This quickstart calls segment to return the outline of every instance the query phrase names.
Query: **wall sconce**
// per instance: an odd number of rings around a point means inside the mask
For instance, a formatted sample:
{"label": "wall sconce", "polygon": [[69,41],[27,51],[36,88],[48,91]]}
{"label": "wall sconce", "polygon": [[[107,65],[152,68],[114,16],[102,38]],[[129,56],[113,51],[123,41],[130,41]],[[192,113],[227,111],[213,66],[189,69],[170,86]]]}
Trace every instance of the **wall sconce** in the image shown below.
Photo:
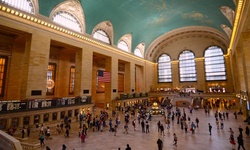
{"label": "wall sconce", "polygon": [[52,89],[54,87],[55,83],[52,79],[48,79],[50,80],[47,80],[47,87],[48,89]]}

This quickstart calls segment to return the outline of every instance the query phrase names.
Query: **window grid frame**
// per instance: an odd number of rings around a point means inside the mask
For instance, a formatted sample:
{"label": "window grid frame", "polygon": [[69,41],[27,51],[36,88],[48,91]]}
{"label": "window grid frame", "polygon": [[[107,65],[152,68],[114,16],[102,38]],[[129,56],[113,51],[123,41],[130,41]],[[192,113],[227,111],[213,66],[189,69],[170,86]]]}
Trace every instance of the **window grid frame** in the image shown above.
{"label": "window grid frame", "polygon": [[62,26],[69,29],[79,33],[82,33],[82,27],[80,23],[80,22],[75,15],[70,13],[66,11],[60,11],[58,12],[57,12],[53,15],[52,20],[53,22]]}
{"label": "window grid frame", "polygon": [[[46,76],[47,80],[52,79],[54,82],[55,83],[55,81],[56,77],[55,79],[56,73],[56,63],[49,63],[47,73],[47,78]],[[54,86],[54,87],[50,89],[46,88],[46,95],[54,95],[55,91],[55,84]],[[49,72],[51,72],[51,77],[49,74],[48,76]],[[51,68],[53,69],[50,69]]]}
{"label": "window grid frame", "polygon": [[[179,56],[179,78],[180,82],[197,82],[197,73],[195,57],[194,53],[190,50],[185,50],[181,52]],[[186,63],[184,62],[188,62],[188,64]],[[195,69],[192,69],[193,68]]]}
{"label": "window grid frame", "polygon": [[18,0],[0,0],[0,3],[2,3],[10,6],[20,10],[31,14],[35,14],[35,8],[33,3],[32,0],[22,0],[24,1]]}
{"label": "window grid frame", "polygon": [[[173,81],[172,76],[172,65],[170,56],[167,54],[162,54],[158,59],[158,65],[157,69],[158,77],[158,83],[171,83],[173,82],[172,79]],[[170,73],[166,72],[166,71],[170,70]],[[162,60],[159,59],[164,59]]]}
{"label": "window grid frame", "polygon": [[69,84],[69,94],[74,94],[75,85],[74,81],[75,83],[75,66],[71,66],[70,69]]}
{"label": "window grid frame", "polygon": [[[205,74],[205,78],[207,82],[212,81],[226,81],[227,79],[226,67],[225,60],[223,53],[223,51],[220,47],[216,46],[211,46],[207,48],[204,53],[204,60]],[[222,61],[223,59],[223,62],[219,63],[219,61]],[[220,73],[224,72],[223,73],[223,74]],[[216,54],[218,55],[215,55]]]}
{"label": "window grid frame", "polygon": [[0,96],[3,97],[4,95],[5,90],[6,76],[7,72],[6,69],[7,71],[8,57],[4,56],[0,56]]}

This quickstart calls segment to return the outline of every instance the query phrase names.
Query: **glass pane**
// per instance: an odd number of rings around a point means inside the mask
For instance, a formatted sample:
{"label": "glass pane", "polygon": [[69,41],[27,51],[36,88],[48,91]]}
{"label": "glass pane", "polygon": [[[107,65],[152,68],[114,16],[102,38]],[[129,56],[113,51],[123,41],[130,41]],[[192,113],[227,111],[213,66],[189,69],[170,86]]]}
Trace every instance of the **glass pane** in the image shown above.
{"label": "glass pane", "polygon": [[209,47],[205,52],[205,66],[206,80],[212,81],[215,80],[226,80],[226,73],[225,62],[222,49],[216,46],[211,46],[213,47]]}
{"label": "glass pane", "polygon": [[162,54],[158,59],[158,82],[172,82],[172,76],[171,61],[170,56],[166,54]]}
{"label": "glass pane", "polygon": [[105,32],[101,30],[97,30],[94,34],[93,36],[94,38],[109,44],[111,44],[110,41],[109,37],[108,36]]}
{"label": "glass pane", "polygon": [[196,66],[194,58],[195,58],[193,53],[190,51],[186,50],[182,52],[179,57],[179,64],[180,80],[181,82],[186,81],[194,81],[198,80],[196,78]]}
{"label": "glass pane", "polygon": [[135,55],[139,57],[143,57],[141,52],[140,49],[136,48],[134,52]]}
{"label": "glass pane", "polygon": [[70,29],[75,31],[79,33],[82,33],[82,29],[80,24],[78,20],[71,14],[67,12],[61,12],[63,11],[59,12],[54,15],[52,20],[54,20],[52,21],[62,26]]}
{"label": "glass pane", "polygon": [[31,1],[32,0],[0,0],[1,3],[4,3],[13,7],[29,13],[34,14],[34,7]]}
{"label": "glass pane", "polygon": [[122,50],[129,52],[129,48],[126,42],[122,41],[119,42],[117,47]]}

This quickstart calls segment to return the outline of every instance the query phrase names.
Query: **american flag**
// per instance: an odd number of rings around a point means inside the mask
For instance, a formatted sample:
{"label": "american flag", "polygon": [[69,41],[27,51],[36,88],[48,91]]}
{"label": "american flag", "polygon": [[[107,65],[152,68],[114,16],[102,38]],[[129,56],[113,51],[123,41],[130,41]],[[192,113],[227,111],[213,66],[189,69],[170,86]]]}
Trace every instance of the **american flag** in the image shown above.
{"label": "american flag", "polygon": [[111,74],[111,73],[106,71],[98,70],[97,74],[98,72],[98,82],[102,82],[109,83],[110,82]]}

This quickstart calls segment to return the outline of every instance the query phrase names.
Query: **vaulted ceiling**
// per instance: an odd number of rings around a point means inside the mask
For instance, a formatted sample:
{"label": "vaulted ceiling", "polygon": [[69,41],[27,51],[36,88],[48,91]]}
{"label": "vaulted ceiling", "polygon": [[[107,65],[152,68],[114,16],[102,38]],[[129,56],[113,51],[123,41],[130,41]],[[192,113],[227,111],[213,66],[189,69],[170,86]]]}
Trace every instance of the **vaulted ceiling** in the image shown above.
{"label": "vaulted ceiling", "polygon": [[[232,25],[230,22],[220,10],[223,5],[235,10],[235,4],[233,0],[79,0],[84,12],[85,20],[86,33],[91,34],[95,26],[101,22],[109,20],[113,26],[114,35],[113,44],[116,45],[118,40],[124,35],[130,33],[132,34],[132,51],[140,43],[145,43],[145,52],[151,45],[156,42],[161,42],[156,40],[174,30],[187,27],[208,27],[217,32],[219,36],[227,36],[226,32],[222,29],[221,25],[224,25],[232,29]],[[39,0],[39,13],[44,16],[48,17],[53,9],[64,0]]]}

